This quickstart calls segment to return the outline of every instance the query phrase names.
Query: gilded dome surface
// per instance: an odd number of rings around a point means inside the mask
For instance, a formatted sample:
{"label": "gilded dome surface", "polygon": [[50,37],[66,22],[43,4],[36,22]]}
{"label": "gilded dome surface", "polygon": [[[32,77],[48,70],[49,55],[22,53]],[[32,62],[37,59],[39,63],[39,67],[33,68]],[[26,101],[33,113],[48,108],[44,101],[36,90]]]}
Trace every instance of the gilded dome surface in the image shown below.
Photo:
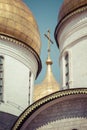
{"label": "gilded dome surface", "polygon": [[64,0],[64,1],[61,7],[59,14],[59,22],[61,20],[66,16],[77,9],[81,7],[86,5],[87,4],[87,0]]}
{"label": "gilded dome surface", "polygon": [[40,46],[41,46],[39,33],[37,25],[35,20],[33,16],[31,11],[29,9],[22,1],[23,0],[0,0],[0,34],[3,34],[15,39],[21,41],[33,49],[34,49],[34,50],[38,55],[40,52]]}
{"label": "gilded dome surface", "polygon": [[51,66],[52,64],[52,62],[49,56],[46,62],[47,66],[47,69],[45,77],[41,84],[36,85],[34,89],[34,92],[33,101],[36,101],[43,97],[47,96],[48,95],[57,91],[59,91],[60,87],[57,81],[56,81],[52,72]]}

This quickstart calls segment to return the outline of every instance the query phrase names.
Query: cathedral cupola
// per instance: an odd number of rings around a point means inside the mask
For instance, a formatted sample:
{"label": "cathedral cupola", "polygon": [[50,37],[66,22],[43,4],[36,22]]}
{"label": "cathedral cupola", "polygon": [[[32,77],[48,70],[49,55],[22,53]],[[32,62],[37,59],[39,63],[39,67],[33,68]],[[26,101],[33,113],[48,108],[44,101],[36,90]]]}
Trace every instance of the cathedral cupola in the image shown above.
{"label": "cathedral cupola", "polygon": [[55,38],[60,51],[60,62],[61,82],[61,86],[65,89],[85,87],[87,88],[87,74],[86,70],[87,66],[87,0],[64,0],[64,1],[60,9],[59,15],[58,19],[59,17],[58,23],[55,30]]}
{"label": "cathedral cupola", "polygon": [[50,37],[50,32],[48,29],[48,35],[46,35],[48,39],[48,56],[46,62],[47,67],[46,74],[43,81],[42,82],[42,83],[35,86],[34,91],[33,101],[36,101],[41,98],[53,93],[57,91],[59,91],[60,87],[59,88],[59,84],[56,80],[53,74],[52,69],[51,67],[53,63],[50,57],[50,50],[51,52],[50,45],[50,40],[51,42]]}
{"label": "cathedral cupola", "polygon": [[41,68],[40,51],[41,47],[41,43],[40,36],[37,23],[32,13],[28,7],[24,4],[22,0],[0,0],[0,111],[3,112],[9,113],[17,116],[18,115],[28,106],[32,103],[32,95],[34,83],[35,78],[36,79],[40,72]]}

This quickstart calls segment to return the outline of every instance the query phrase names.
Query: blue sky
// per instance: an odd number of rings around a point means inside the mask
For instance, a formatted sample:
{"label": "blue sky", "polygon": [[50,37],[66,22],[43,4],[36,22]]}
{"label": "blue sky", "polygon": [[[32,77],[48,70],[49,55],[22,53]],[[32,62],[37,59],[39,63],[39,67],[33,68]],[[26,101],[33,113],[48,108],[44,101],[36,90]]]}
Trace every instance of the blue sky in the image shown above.
{"label": "blue sky", "polygon": [[39,28],[42,45],[41,52],[40,58],[41,56],[42,66],[42,70],[37,79],[35,82],[36,84],[41,83],[44,78],[46,71],[46,66],[45,62],[47,57],[47,50],[48,42],[46,38],[44,37],[44,33],[47,33],[47,30],[50,29],[51,35],[50,33],[51,38],[54,43],[54,44],[51,45],[51,58],[53,62],[52,69],[54,75],[57,81],[59,82],[60,77],[59,70],[59,49],[57,47],[54,37],[54,31],[58,21],[58,13],[61,5],[63,1],[64,0],[22,0],[25,2],[32,12],[37,22]]}

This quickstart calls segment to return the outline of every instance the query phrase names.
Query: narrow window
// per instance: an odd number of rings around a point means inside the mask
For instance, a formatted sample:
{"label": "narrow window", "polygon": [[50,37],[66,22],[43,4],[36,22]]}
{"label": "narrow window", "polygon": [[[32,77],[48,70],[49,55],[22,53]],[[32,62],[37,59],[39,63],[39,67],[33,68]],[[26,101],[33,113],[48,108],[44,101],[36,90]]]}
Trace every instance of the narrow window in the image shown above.
{"label": "narrow window", "polygon": [[4,57],[2,56],[0,56],[0,103],[3,102],[3,69]]}
{"label": "narrow window", "polygon": [[67,52],[65,55],[65,84],[68,89],[69,87],[69,56]]}
{"label": "narrow window", "polygon": [[28,103],[30,106],[30,96],[32,95],[30,95],[31,83],[31,70],[29,73],[29,92],[28,97],[29,95],[28,99]]}

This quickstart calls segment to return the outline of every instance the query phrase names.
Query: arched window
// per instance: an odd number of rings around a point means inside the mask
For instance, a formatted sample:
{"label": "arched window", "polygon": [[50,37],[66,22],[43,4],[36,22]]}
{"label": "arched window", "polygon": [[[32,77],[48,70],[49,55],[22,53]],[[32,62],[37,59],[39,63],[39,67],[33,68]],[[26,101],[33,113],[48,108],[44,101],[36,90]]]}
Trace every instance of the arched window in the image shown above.
{"label": "arched window", "polygon": [[4,57],[2,56],[0,56],[0,103],[3,102],[3,76],[4,70],[3,66],[4,62]]}
{"label": "arched window", "polygon": [[28,99],[28,103],[30,106],[30,95],[31,97],[30,93],[31,89],[30,91],[31,87],[31,76],[32,74],[30,70],[29,72],[29,93],[28,97],[29,95]]}
{"label": "arched window", "polygon": [[67,51],[65,54],[64,61],[65,59],[65,85],[68,89],[69,87],[69,55]]}

